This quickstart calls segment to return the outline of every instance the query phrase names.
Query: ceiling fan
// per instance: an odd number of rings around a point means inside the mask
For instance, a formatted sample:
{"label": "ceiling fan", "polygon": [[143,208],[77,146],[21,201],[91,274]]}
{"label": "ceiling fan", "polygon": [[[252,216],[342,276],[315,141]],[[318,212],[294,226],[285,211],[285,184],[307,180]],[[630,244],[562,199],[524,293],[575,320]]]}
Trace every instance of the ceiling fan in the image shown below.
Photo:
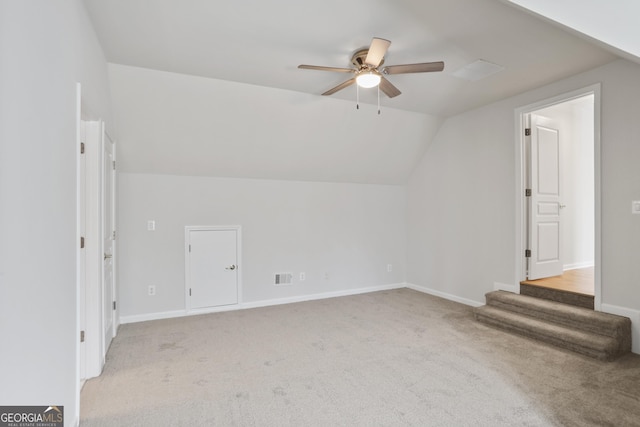
{"label": "ceiling fan", "polygon": [[352,55],[351,62],[355,68],[345,68],[307,65],[303,64],[298,66],[298,68],[316,70],[349,73],[353,73],[355,76],[333,88],[332,88],[321,94],[328,96],[354,84],[354,83],[361,87],[368,88],[379,86],[379,89],[390,98],[392,98],[401,94],[400,90],[384,77],[384,75],[429,72],[441,72],[444,68],[444,61],[434,62],[410,64],[394,65],[382,67],[384,63],[384,57],[391,43],[389,40],[374,37],[369,47],[358,50]]}

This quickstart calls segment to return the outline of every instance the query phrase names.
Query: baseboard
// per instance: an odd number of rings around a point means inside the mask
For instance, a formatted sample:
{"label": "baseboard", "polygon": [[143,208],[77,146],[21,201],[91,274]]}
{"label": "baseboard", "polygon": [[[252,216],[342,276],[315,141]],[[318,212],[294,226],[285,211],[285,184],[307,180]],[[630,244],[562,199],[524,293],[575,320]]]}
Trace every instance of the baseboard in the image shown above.
{"label": "baseboard", "polygon": [[373,292],[403,288],[405,287],[405,283],[398,283],[379,286],[369,287],[322,293],[283,298],[274,299],[243,303],[241,308],[254,308],[293,303],[316,300],[338,297],[354,295]]}
{"label": "baseboard", "polygon": [[464,298],[451,294],[435,290],[425,287],[409,283],[407,283],[406,287],[420,292],[439,297],[466,305],[474,307],[478,307],[484,305],[484,302],[479,302]]}
{"label": "baseboard", "polygon": [[178,310],[174,311],[142,314],[138,315],[124,316],[120,317],[120,324],[134,323],[147,321],[214,313],[221,312],[263,307],[301,302],[338,297],[388,290],[397,289],[406,287],[407,285],[403,283],[385,285],[344,290],[338,291],[297,296],[285,298],[281,298],[214,307],[189,311],[185,310]]}
{"label": "baseboard", "polygon": [[590,262],[583,262],[568,264],[564,265],[563,268],[564,271],[578,269],[593,267],[594,267],[594,262],[592,261],[588,261]]}
{"label": "baseboard", "polygon": [[493,286],[494,291],[500,290],[505,291],[506,291],[518,294],[520,293],[520,289],[519,285],[512,285],[499,282],[494,282],[494,288]]}
{"label": "baseboard", "polygon": [[601,311],[607,313],[627,317],[631,320],[632,346],[632,352],[636,354],[640,354],[640,311],[623,307],[602,303],[601,306]]}
{"label": "baseboard", "polygon": [[140,322],[180,317],[187,315],[186,310],[178,310],[174,311],[162,312],[139,314],[139,315],[121,316],[119,322],[121,324],[135,323]]}

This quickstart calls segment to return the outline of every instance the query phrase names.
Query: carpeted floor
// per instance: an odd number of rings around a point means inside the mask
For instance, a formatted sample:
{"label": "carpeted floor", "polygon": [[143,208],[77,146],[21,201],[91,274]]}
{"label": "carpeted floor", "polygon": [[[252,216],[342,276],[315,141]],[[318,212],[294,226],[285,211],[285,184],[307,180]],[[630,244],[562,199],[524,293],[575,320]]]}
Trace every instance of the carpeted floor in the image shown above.
{"label": "carpeted floor", "polygon": [[602,362],[494,329],[473,320],[472,308],[406,289],[263,308],[123,325],[111,346],[103,375],[86,383],[81,393],[81,426],[524,426],[640,426],[640,356],[631,354],[613,362]]}

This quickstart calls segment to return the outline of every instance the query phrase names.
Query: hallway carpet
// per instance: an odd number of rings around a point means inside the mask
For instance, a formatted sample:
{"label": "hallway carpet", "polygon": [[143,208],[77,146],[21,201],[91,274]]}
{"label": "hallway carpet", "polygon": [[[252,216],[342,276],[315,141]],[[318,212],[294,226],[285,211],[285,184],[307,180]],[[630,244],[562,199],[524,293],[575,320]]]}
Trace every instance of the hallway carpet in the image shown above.
{"label": "hallway carpet", "polygon": [[474,320],[472,308],[407,289],[402,289],[262,308],[123,325],[112,344],[102,376],[86,382],[81,394],[81,427],[112,426],[532,426],[640,426],[640,355],[629,354],[613,362],[602,362],[488,327]]}

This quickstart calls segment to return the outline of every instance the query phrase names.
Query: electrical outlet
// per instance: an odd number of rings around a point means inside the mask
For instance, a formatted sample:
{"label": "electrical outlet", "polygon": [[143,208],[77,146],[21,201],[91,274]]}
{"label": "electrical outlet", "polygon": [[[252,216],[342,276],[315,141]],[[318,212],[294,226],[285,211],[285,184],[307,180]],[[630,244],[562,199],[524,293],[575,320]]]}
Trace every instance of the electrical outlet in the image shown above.
{"label": "electrical outlet", "polygon": [[155,221],[153,220],[148,220],[147,223],[147,230],[150,231],[155,231],[156,227]]}
{"label": "electrical outlet", "polygon": [[391,272],[393,271],[393,267],[392,264],[387,264],[387,272]]}
{"label": "electrical outlet", "polygon": [[151,296],[155,296],[156,294],[156,286],[154,285],[149,285],[148,288],[148,295]]}

